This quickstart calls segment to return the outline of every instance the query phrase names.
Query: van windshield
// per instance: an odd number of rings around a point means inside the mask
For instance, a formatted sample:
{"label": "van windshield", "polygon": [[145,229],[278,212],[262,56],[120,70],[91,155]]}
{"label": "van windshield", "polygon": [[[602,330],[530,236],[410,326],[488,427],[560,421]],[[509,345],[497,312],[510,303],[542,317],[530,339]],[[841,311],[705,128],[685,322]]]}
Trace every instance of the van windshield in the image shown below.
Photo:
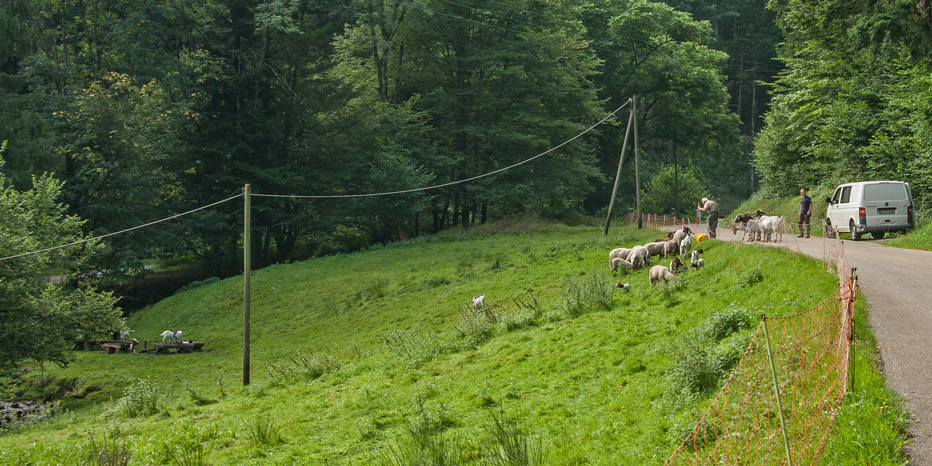
{"label": "van windshield", "polygon": [[905,200],[908,198],[904,183],[879,183],[877,184],[867,184],[864,188],[864,201],[892,201]]}

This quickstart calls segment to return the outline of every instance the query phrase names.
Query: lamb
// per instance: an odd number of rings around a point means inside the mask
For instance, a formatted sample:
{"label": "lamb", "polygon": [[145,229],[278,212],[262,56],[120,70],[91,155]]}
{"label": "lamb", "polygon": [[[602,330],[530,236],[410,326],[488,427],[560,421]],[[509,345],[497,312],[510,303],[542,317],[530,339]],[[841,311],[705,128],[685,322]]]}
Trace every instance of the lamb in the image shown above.
{"label": "lamb", "polygon": [[680,243],[680,255],[683,255],[685,258],[685,255],[689,254],[691,248],[691,244],[692,242],[690,236],[687,235]]}
{"label": "lamb", "polygon": [[683,271],[686,267],[683,263],[678,257],[674,257],[674,258],[671,262],[670,268],[673,273],[677,274]]}
{"label": "lamb", "polygon": [[651,268],[649,272],[649,282],[652,287],[657,283],[661,281],[666,282],[672,280],[675,276],[674,270],[683,265],[679,258],[674,258],[669,268],[661,265],[658,265]]}
{"label": "lamb", "polygon": [[475,296],[473,299],[473,305],[474,309],[479,309],[483,307],[484,303],[485,295],[480,295],[482,296]]}
{"label": "lamb", "polygon": [[175,331],[173,337],[175,341],[176,342],[177,342],[181,341],[182,333],[182,331],[178,330],[179,331]]}
{"label": "lamb", "polygon": [[168,330],[167,330],[161,333],[162,340],[162,343],[164,343],[168,340],[174,340],[175,336],[175,332]]}
{"label": "lamb", "polygon": [[614,272],[620,268],[618,267],[622,267],[631,271],[632,267],[632,263],[624,259],[620,258],[614,258],[611,262],[611,267],[609,271]]}
{"label": "lamb", "polygon": [[620,291],[626,292],[630,292],[630,284],[626,283],[625,284],[619,283],[617,283],[616,286],[618,288],[622,290]]}

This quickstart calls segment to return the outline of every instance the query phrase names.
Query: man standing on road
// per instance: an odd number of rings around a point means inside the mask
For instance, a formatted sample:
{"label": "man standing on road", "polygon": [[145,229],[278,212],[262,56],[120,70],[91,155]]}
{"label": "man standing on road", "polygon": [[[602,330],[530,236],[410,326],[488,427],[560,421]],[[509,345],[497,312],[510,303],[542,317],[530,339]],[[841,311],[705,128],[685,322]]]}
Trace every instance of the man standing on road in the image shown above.
{"label": "man standing on road", "polygon": [[719,209],[716,202],[706,198],[702,198],[702,202],[697,208],[699,211],[708,213],[708,222],[709,236],[714,239],[716,236],[716,231],[719,215]]}
{"label": "man standing on road", "polygon": [[803,187],[800,191],[801,198],[800,202],[799,225],[799,239],[804,237],[803,228],[804,224],[806,228],[805,234],[805,238],[809,238],[811,229],[810,220],[813,203],[811,199],[807,194],[807,189]]}

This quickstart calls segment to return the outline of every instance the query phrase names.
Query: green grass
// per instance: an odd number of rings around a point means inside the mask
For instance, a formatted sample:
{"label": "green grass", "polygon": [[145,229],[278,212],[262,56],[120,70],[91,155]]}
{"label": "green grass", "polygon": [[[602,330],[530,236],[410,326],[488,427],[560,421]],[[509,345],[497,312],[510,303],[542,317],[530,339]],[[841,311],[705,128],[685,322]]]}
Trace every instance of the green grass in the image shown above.
{"label": "green grass", "polygon": [[889,241],[883,241],[885,245],[903,248],[927,250],[932,251],[932,220],[928,220],[923,224],[920,219],[920,226],[909,232],[904,234],[899,234]]}
{"label": "green grass", "polygon": [[[611,248],[641,243],[660,235],[655,231],[618,228],[606,239],[599,228],[517,224],[498,225],[255,271],[252,282],[252,385],[242,389],[242,280],[235,277],[188,290],[132,315],[135,338],[153,340],[165,329],[183,329],[185,337],[207,342],[206,352],[183,355],[110,355],[82,352],[68,369],[44,371],[102,387],[81,399],[65,399],[66,413],[44,423],[22,427],[0,436],[0,464],[82,464],[93,450],[90,439],[118,436],[136,464],[404,464],[427,459],[455,464],[661,464],[694,425],[727,371],[713,372],[712,381],[696,388],[682,382],[680,355],[691,349],[690,336],[737,310],[751,316],[790,314],[814,305],[833,293],[836,279],[818,261],[774,248],[714,242],[702,242],[707,267],[678,277],[676,284],[650,289],[646,270],[608,275],[607,253]],[[142,409],[136,417],[120,413],[142,389],[159,394],[154,414]],[[485,294],[490,314],[465,311],[474,295]],[[902,456],[885,442],[874,455],[893,465]],[[855,415],[874,406],[870,401],[849,408]],[[617,282],[632,284],[627,295],[612,286]],[[896,426],[886,411],[876,421]],[[861,372],[866,382],[873,367],[866,363]],[[148,377],[158,388],[138,383]],[[807,286],[799,287],[799,276],[807,276]]]}

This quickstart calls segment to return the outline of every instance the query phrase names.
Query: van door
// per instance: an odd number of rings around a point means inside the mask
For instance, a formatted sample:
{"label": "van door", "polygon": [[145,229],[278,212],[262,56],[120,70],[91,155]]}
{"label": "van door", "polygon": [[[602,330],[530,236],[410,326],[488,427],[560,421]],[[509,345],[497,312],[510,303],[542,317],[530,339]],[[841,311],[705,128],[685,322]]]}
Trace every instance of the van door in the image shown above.
{"label": "van door", "polygon": [[900,182],[877,182],[864,184],[863,206],[866,210],[867,222],[868,227],[905,227],[908,223],[908,216],[907,212],[910,201],[909,193],[904,183]]}
{"label": "van door", "polygon": [[852,195],[853,185],[845,185],[840,188],[841,192],[840,198],[837,207],[837,216],[838,226],[840,231],[850,232],[850,219],[855,218],[855,223],[857,223],[857,208]]}
{"label": "van door", "polygon": [[836,227],[840,225],[844,226],[844,222],[839,220],[838,211],[838,204],[840,199],[842,188],[838,187],[831,198],[827,210],[826,217],[828,218],[832,225]]}

